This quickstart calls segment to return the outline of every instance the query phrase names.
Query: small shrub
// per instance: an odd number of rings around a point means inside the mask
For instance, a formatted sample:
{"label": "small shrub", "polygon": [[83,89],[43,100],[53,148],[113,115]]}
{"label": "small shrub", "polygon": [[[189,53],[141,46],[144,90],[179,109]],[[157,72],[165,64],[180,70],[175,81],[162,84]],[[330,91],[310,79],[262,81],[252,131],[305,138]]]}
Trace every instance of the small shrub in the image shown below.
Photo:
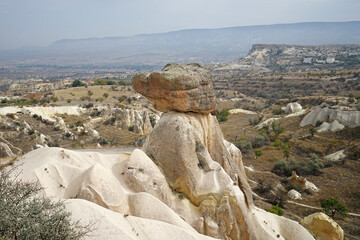
{"label": "small shrub", "polygon": [[126,98],[127,99],[128,98],[124,95],[120,96],[118,99],[119,103],[123,102]]}
{"label": "small shrub", "polygon": [[135,127],[136,126],[132,125],[128,127],[128,131],[134,132],[135,128]]}
{"label": "small shrub", "polygon": [[319,127],[323,122],[319,120],[317,120],[315,124],[315,127]]}
{"label": "small shrub", "polygon": [[321,201],[321,206],[326,214],[332,218],[336,217],[335,216],[335,214],[339,214],[343,216],[345,216],[349,213],[348,212],[347,206],[339,202],[337,199],[333,198],[329,198],[329,199]]}
{"label": "small shrub", "polygon": [[262,155],[262,151],[259,149],[254,149],[255,157],[257,158],[261,156]]}
{"label": "small shrub", "polygon": [[278,206],[280,205],[275,205],[275,206],[273,205],[271,209],[266,209],[266,211],[277,215],[282,216],[284,214],[284,210],[283,210]]}
{"label": "small shrub", "polygon": [[285,130],[285,128],[280,125],[280,123],[278,124],[274,121],[272,124],[272,129],[276,135],[278,135],[284,132]]}
{"label": "small shrub", "polygon": [[258,185],[259,186],[254,189],[257,193],[261,194],[265,194],[271,191],[272,187],[270,184],[266,185],[265,185],[263,181],[259,181]]}
{"label": "small shrub", "polygon": [[33,114],[33,118],[37,119],[39,116],[37,114]]}
{"label": "small shrub", "polygon": [[284,144],[280,139],[276,138],[273,145],[278,148],[282,148]]}
{"label": "small shrub", "polygon": [[291,159],[287,161],[283,160],[278,160],[275,162],[271,171],[276,174],[280,176],[291,176],[292,172],[292,171],[296,171],[298,175],[319,175],[323,172],[322,170],[325,166],[323,162],[314,154],[310,157],[312,158],[307,158],[303,160],[297,161]]}
{"label": "small shrub", "polygon": [[355,101],[356,100],[352,97],[353,98],[348,98],[348,103],[354,103]]}
{"label": "small shrub", "polygon": [[83,126],[83,122],[80,120],[78,120],[75,124],[75,126],[80,127],[78,126]]}
{"label": "small shrub", "polygon": [[259,148],[264,145],[265,145],[269,142],[269,138],[267,134],[266,133],[264,134],[260,134],[256,136],[255,137],[253,141],[253,142],[252,146],[255,148]]}
{"label": "small shrub", "polygon": [[229,114],[230,114],[228,109],[222,109],[220,113],[216,114],[216,117],[219,122],[223,122],[227,121]]}
{"label": "small shrub", "polygon": [[249,151],[248,150],[252,149],[252,145],[248,140],[244,139],[239,139],[238,143],[238,147],[241,151],[241,152],[245,153]]}
{"label": "small shrub", "polygon": [[284,110],[280,109],[282,108],[278,108],[276,109],[272,109],[272,113],[275,115],[280,115],[284,113]]}
{"label": "small shrub", "polygon": [[71,104],[70,103],[73,101],[71,99],[67,99],[67,103]]}
{"label": "small shrub", "polygon": [[56,131],[60,131],[60,126],[55,126],[53,130]]}

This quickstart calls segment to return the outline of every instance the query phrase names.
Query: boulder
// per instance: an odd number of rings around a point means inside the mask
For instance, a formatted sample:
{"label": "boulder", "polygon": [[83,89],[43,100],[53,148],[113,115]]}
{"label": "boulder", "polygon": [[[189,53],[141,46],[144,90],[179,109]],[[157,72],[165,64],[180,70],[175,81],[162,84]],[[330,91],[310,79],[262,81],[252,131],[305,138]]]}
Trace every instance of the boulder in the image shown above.
{"label": "boulder", "polygon": [[0,157],[10,157],[14,156],[13,152],[12,151],[8,145],[6,143],[0,142]]}
{"label": "boulder", "polygon": [[334,132],[344,129],[345,126],[341,124],[336,120],[334,120],[334,121],[329,124],[330,123],[324,122],[322,123],[317,131],[317,132],[321,132],[330,131]]}
{"label": "boulder", "polygon": [[148,74],[141,73],[139,74],[135,74],[132,79],[132,87],[138,92],[154,103],[154,108],[165,113],[171,110],[183,112],[209,113],[214,111],[216,107],[216,96],[212,86],[210,71],[202,67],[197,63],[179,65],[177,64],[167,64],[161,71]]}
{"label": "boulder", "polygon": [[299,112],[302,110],[302,106],[297,102],[292,102],[294,103],[288,103],[284,110],[286,114],[290,113],[294,113]]}
{"label": "boulder", "polygon": [[324,157],[324,159],[332,162],[336,162],[341,160],[345,158],[346,158],[346,156],[344,152],[345,152],[345,149],[344,149],[328,155]]}
{"label": "boulder", "polygon": [[306,217],[301,221],[301,225],[302,225],[306,228],[314,235],[316,239],[323,240],[343,240],[344,238],[344,233],[342,228],[331,218],[325,214],[321,212],[317,212]]}
{"label": "boulder", "polygon": [[293,170],[292,175],[289,179],[289,180],[291,183],[293,185],[300,188],[305,190],[306,189],[310,190],[314,192],[318,192],[320,190],[311,182],[307,181],[307,179],[303,177],[297,175],[295,171],[294,172]]}
{"label": "boulder", "polygon": [[292,188],[289,192],[288,190],[287,196],[292,199],[296,200],[301,199],[301,193],[300,193],[297,191],[293,189]]}

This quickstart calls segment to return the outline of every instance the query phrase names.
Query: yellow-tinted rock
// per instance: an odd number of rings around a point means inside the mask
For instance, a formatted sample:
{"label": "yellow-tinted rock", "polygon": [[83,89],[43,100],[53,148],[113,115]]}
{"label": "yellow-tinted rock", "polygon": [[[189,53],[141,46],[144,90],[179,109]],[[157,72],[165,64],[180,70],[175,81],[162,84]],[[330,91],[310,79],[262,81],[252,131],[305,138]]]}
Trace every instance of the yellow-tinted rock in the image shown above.
{"label": "yellow-tinted rock", "polygon": [[301,224],[305,227],[319,240],[343,240],[344,238],[344,233],[341,227],[331,218],[325,214],[321,212],[317,212],[306,217],[301,221]]}

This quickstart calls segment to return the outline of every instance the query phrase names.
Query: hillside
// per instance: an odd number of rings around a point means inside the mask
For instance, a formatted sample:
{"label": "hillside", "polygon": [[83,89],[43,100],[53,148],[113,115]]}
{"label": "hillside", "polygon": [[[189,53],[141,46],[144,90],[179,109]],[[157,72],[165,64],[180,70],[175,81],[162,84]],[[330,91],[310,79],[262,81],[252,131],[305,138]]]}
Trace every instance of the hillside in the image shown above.
{"label": "hillside", "polygon": [[169,62],[198,62],[204,64],[208,63],[233,61],[247,54],[252,45],[264,43],[273,44],[294,44],[311,45],[334,44],[355,44],[360,42],[360,21],[353,22],[301,23],[252,26],[245,26],[215,29],[192,29],[163,33],[138,35],[127,37],[95,38],[74,40],[70,39],[58,41],[45,48],[9,50],[0,52],[0,63],[5,64],[11,63],[16,64],[78,65],[92,64],[97,65],[109,65],[113,64],[130,65],[148,64],[161,66]]}

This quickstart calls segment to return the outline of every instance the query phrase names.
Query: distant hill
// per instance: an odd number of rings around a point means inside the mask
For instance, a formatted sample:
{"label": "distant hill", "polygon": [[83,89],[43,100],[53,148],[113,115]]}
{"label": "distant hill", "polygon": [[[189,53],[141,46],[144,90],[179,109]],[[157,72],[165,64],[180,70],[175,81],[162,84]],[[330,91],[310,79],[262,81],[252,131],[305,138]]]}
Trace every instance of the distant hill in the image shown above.
{"label": "distant hill", "polygon": [[202,63],[227,62],[233,61],[246,55],[254,44],[291,44],[312,45],[335,44],[360,44],[360,20],[351,22],[324,22],[302,23],[235,27],[215,29],[195,29],[153,34],[145,34],[126,37],[95,38],[74,40],[70,39],[58,41],[47,47],[43,48],[0,51],[0,63],[67,65],[80,65],[84,64],[103,65],[120,65],[133,64],[163,65],[169,62],[198,62]]}

